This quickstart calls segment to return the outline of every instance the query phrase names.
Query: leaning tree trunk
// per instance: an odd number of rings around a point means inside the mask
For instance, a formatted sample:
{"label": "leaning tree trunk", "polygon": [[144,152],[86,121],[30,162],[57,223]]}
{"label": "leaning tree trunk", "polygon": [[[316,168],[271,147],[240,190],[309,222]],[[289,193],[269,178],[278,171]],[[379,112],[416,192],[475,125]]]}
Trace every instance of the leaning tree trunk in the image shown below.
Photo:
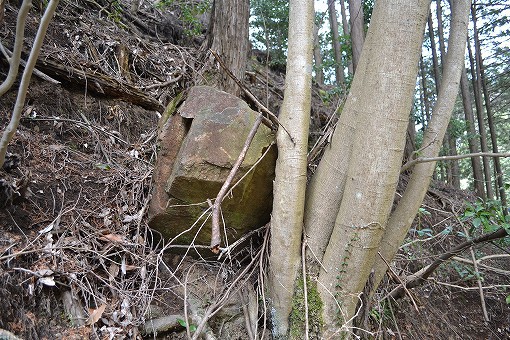
{"label": "leaning tree trunk", "polygon": [[[237,78],[242,80],[245,74],[249,45],[248,35],[249,19],[249,0],[214,0],[211,18],[211,23],[208,47],[219,54],[231,71]],[[218,75],[219,87],[224,91],[238,96],[241,92],[241,90],[234,81],[225,72]]]}
{"label": "leaning tree trunk", "polygon": [[277,135],[278,155],[274,185],[273,211],[271,221],[271,228],[269,282],[269,292],[272,304],[273,330],[273,335],[284,336],[288,333],[289,316],[291,311],[294,287],[301,261],[300,257],[307,172],[307,143],[311,103],[311,84],[314,14],[313,1],[303,0],[291,0],[289,10],[289,32],[286,82],[283,102],[279,117],[280,122],[286,129],[279,128]]}
{"label": "leaning tree trunk", "polygon": [[[452,1],[452,16],[448,50],[443,70],[443,81],[439,91],[439,95],[434,107],[432,117],[423,138],[423,145],[428,146],[422,150],[422,157],[435,157],[439,152],[453,109],[457,96],[462,68],[464,67],[464,54],[466,46],[466,38],[470,3],[462,0]],[[379,247],[380,256],[374,265],[374,292],[388,268],[386,263],[393,259],[409,230],[429,186],[435,166],[435,161],[427,163],[420,163],[415,166],[404,193],[397,206],[390,216],[384,236]]]}

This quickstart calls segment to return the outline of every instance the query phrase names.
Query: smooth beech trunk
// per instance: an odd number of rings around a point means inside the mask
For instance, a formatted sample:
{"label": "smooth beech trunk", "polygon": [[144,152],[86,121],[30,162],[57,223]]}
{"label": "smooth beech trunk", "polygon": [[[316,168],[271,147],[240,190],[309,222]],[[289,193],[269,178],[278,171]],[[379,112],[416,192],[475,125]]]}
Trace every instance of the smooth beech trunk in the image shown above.
{"label": "smooth beech trunk", "polygon": [[[306,234],[316,241],[320,238],[326,242],[312,242],[319,257],[323,248],[324,252],[317,286],[324,305],[323,318],[325,323],[324,338],[333,338],[345,335],[349,325],[359,301],[358,297],[366,283],[376,256],[380,239],[383,235],[397,185],[405,142],[409,115],[411,109],[425,25],[430,1],[426,0],[418,1],[409,6],[408,1],[381,1],[376,3],[370,25],[352,87],[333,138],[331,148],[324,157],[319,167],[324,167],[309,191],[312,197],[322,195],[322,202],[330,208],[332,200],[340,205],[330,210],[323,210],[317,199],[308,203],[306,214],[312,213],[313,217],[306,216]],[[326,193],[320,191],[319,187],[326,189]],[[330,217],[334,213],[332,226]]]}
{"label": "smooth beech trunk", "polygon": [[[470,2],[458,0],[452,2],[452,16],[448,50],[443,68],[443,81],[439,90],[438,98],[434,106],[431,120],[425,132],[422,145],[426,146],[421,153],[421,157],[434,157],[439,153],[448,123],[450,119],[458,92],[461,73],[464,66],[464,55],[466,47],[466,39]],[[397,206],[390,216],[385,233],[379,248],[380,255],[388,262],[393,259],[409,230],[429,186],[435,166],[435,161],[426,163],[420,163],[415,166],[404,193]],[[378,257],[374,267],[375,272],[374,281],[374,287],[378,286],[387,269],[386,263]]]}
{"label": "smooth beech trunk", "polygon": [[291,135],[292,140],[284,129],[280,128],[277,134],[278,156],[276,167],[276,177],[274,183],[274,196],[271,226],[269,281],[269,293],[272,305],[271,310],[273,325],[273,335],[277,337],[284,336],[288,333],[289,315],[291,311],[295,284],[298,272],[301,265],[301,245],[305,194],[307,175],[307,155],[308,137],[311,103],[311,87],[314,16],[313,1],[307,0],[290,0],[288,53],[286,82],[283,102],[279,117],[281,123]]}

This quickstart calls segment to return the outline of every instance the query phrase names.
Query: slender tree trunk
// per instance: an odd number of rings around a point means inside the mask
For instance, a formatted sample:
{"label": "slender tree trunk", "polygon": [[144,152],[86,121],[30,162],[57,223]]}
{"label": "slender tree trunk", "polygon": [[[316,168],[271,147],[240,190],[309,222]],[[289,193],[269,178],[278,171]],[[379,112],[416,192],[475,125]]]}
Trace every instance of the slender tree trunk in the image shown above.
{"label": "slender tree trunk", "polygon": [[416,134],[415,127],[415,122],[413,118],[414,117],[410,117],[407,130],[406,142],[404,154],[404,162],[410,160],[413,155],[414,151],[416,150],[415,145]]}
{"label": "slender tree trunk", "polygon": [[353,71],[355,74],[357,66],[359,62],[364,42],[365,37],[364,28],[364,15],[363,8],[361,0],[349,0],[349,7],[351,34],[352,49]]}
{"label": "slender tree trunk", "polygon": [[433,65],[433,71],[435,82],[435,91],[436,95],[438,94],[441,83],[441,75],[438,58],[436,45],[435,40],[434,30],[432,17],[432,13],[430,12],[429,11],[428,22],[428,33],[430,41]]}
{"label": "slender tree trunk", "polygon": [[[211,24],[210,31],[212,34],[209,38],[208,46],[222,57],[225,63],[236,77],[242,80],[245,74],[249,45],[248,35],[249,19],[249,0],[214,0],[211,18]],[[238,96],[241,94],[241,90],[234,81],[224,72],[219,75],[219,84],[222,90]]]}
{"label": "slender tree trunk", "polygon": [[334,53],[335,67],[335,73],[337,86],[344,88],[345,86],[345,77],[340,43],[339,30],[336,10],[335,7],[335,0],[328,0],[328,10],[330,26],[331,31],[332,35],[332,45]]}
{"label": "slender tree trunk", "polygon": [[[345,1],[344,0],[340,0],[342,21],[343,33],[345,35],[350,35],[350,29],[347,18],[346,11]],[[352,76],[354,72],[353,71],[352,56],[350,59],[349,57],[348,68],[348,73],[351,77]]]}
{"label": "slender tree trunk", "polygon": [[[461,76],[461,91],[465,117],[467,124],[466,129],[468,136],[468,142],[470,153],[479,153],[479,148],[476,141],[477,132],[475,126],[475,122],[470,91],[469,90],[467,72],[465,68],[463,68]],[[481,162],[479,157],[471,157],[471,162],[473,173],[473,178],[474,182],[473,185],[478,196],[484,200],[486,199],[483,177]]]}
{"label": "slender tree trunk", "polygon": [[[423,137],[423,144],[428,146],[422,150],[422,155],[437,155],[440,149],[445,132],[453,110],[459,87],[461,72],[464,67],[464,56],[470,3],[462,0],[452,0],[452,17],[447,56],[445,60],[443,82],[440,88],[438,98],[434,108],[432,118]],[[384,235],[379,248],[379,253],[388,263],[393,259],[409,230],[429,186],[435,166],[434,162],[417,164],[414,169],[403,195],[394,211],[390,215]],[[377,258],[374,268],[374,289],[378,286],[387,269],[387,265],[381,258]]]}
{"label": "slender tree trunk", "polygon": [[[484,121],[483,114],[483,106],[481,96],[481,80],[478,73],[475,68],[475,63],[469,41],[469,39],[467,43],[467,48],[469,55],[471,74],[472,78],[474,95],[476,110],[478,125],[478,129],[480,137],[481,152],[488,152],[487,138],[487,134]],[[492,178],[490,166],[490,158],[486,156],[482,157],[483,163],[483,170],[485,179],[485,183],[487,198],[490,199],[494,199],[494,193],[492,185]]]}
{"label": "slender tree trunk", "polygon": [[[478,33],[477,25],[475,4],[473,4],[471,10],[473,25],[477,66],[477,70],[479,74],[480,82],[482,87],[490,134],[492,146],[492,150],[494,153],[498,153],[498,149],[496,129],[493,121],[492,108],[490,101],[490,98],[486,84],[484,70],[483,61]],[[505,209],[502,210],[506,213],[506,209],[507,205],[505,188],[501,166],[499,158],[493,158],[494,166],[494,170],[496,174],[496,186],[502,205]]]}
{"label": "slender tree trunk", "polygon": [[323,65],[321,52],[320,45],[319,36],[318,34],[319,28],[315,23],[314,25],[314,43],[313,52],[315,63],[315,79],[316,83],[320,86],[324,85],[324,78]]}
{"label": "slender tree trunk", "polygon": [[[438,25],[438,34],[439,48],[441,60],[441,65],[443,65],[445,61],[445,40],[443,31],[442,10],[441,4],[441,0],[436,0],[436,14]],[[447,162],[447,167],[449,175],[448,178],[448,183],[455,188],[460,189],[460,171],[459,164],[458,160],[452,160]],[[448,154],[454,156],[458,154],[456,142],[455,131],[453,131],[451,121],[446,133],[446,138],[448,149]]]}
{"label": "slender tree trunk", "polygon": [[423,124],[423,130],[425,130],[425,126],[427,125],[430,120],[430,107],[431,107],[429,99],[428,88],[426,78],[426,74],[424,65],[423,60],[423,56],[421,56],[420,59],[420,69],[421,87],[423,94],[423,100],[425,112]]}
{"label": "slender tree trunk", "polygon": [[279,117],[280,122],[287,129],[288,133],[280,128],[277,133],[278,155],[274,185],[274,194],[271,227],[269,282],[269,292],[272,304],[273,327],[273,335],[284,336],[288,333],[289,317],[291,311],[294,287],[301,261],[301,247],[305,196],[307,173],[307,160],[308,132],[310,116],[313,37],[314,14],[313,1],[303,0],[290,0],[288,54],[286,81],[284,99]]}

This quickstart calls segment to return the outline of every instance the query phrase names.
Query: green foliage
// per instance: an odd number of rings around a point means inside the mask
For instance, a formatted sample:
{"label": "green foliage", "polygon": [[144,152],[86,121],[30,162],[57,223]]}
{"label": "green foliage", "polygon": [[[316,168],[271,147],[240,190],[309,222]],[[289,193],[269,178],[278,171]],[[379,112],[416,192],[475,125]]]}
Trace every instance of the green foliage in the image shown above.
{"label": "green foliage", "polygon": [[503,215],[503,209],[499,200],[489,200],[485,201],[479,200],[472,204],[467,202],[467,206],[462,216],[462,221],[471,221],[472,226],[470,233],[478,231],[488,232],[492,232],[504,227],[510,233],[510,215]]}
{"label": "green foliage", "polygon": [[253,0],[251,3],[251,17],[250,22],[252,44],[257,48],[268,50],[271,58],[269,66],[276,67],[286,66],[286,55],[288,39],[289,2],[284,0]]}
{"label": "green foliage", "polygon": [[[185,321],[181,319],[177,319],[177,321],[182,327],[186,327],[187,325],[186,321]],[[190,323],[189,328],[191,332],[195,332],[197,328],[197,326],[193,324],[191,324]]]}
{"label": "green foliage", "polygon": [[210,10],[212,2],[208,0],[193,1],[179,0],[162,0],[155,5],[159,8],[167,7],[179,13],[179,18],[183,23],[185,25],[184,30],[184,34],[190,37],[193,37],[198,35],[202,32],[204,28],[202,24],[199,19],[201,15],[202,15]]}
{"label": "green foliage", "polygon": [[384,320],[386,320],[390,319],[392,315],[391,313],[391,309],[389,305],[391,302],[387,300],[389,299],[384,299],[383,301],[373,308],[372,308],[370,312],[370,316],[377,324],[381,324]]}
{"label": "green foliage", "polygon": [[115,0],[110,3],[109,7],[108,18],[113,21],[117,24],[121,24],[122,14],[123,9],[119,1]]}
{"label": "green foliage", "polygon": [[[298,280],[297,285],[296,292],[293,298],[293,302],[292,311],[290,317],[290,334],[292,339],[303,339],[305,320],[304,282],[301,276]],[[307,276],[307,300],[308,308],[309,328],[311,333],[320,334],[320,331],[323,325],[322,314],[323,304],[318,291],[316,282],[312,282]]]}
{"label": "green foliage", "polygon": [[364,0],[362,3],[364,15],[364,21],[365,25],[368,25],[370,22],[371,18],[375,3],[375,0]]}

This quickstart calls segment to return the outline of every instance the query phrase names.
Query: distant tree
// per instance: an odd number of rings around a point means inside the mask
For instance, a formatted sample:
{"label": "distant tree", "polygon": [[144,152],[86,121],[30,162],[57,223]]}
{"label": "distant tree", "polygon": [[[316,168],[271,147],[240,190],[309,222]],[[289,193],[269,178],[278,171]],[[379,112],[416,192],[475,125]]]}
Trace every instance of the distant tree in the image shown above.
{"label": "distant tree", "polygon": [[341,87],[345,87],[345,78],[342,54],[342,51],[340,43],[340,32],[338,22],[337,14],[335,6],[335,1],[331,0],[333,1],[328,1],[328,12],[332,41],[332,45],[334,54],[335,68],[334,66],[335,72],[336,84]]}
{"label": "distant tree", "polygon": [[350,27],[350,31],[352,47],[353,72],[355,73],[360,57],[364,42],[365,35],[365,31],[364,10],[361,0],[349,0]]}
{"label": "distant tree", "polygon": [[[249,11],[250,5],[249,0],[214,0],[212,8],[210,28],[210,34],[208,42],[208,47],[218,53],[233,74],[239,79],[243,79],[245,74],[248,54],[249,50]],[[235,95],[240,95],[241,90],[234,80],[229,77],[225,72],[219,74],[219,84],[221,89]]]}
{"label": "distant tree", "polygon": [[286,0],[252,0],[251,5],[251,24],[253,28],[252,37],[256,46],[259,45],[263,46],[270,55],[270,66],[285,66],[287,57],[287,50],[289,16],[289,2]]}

